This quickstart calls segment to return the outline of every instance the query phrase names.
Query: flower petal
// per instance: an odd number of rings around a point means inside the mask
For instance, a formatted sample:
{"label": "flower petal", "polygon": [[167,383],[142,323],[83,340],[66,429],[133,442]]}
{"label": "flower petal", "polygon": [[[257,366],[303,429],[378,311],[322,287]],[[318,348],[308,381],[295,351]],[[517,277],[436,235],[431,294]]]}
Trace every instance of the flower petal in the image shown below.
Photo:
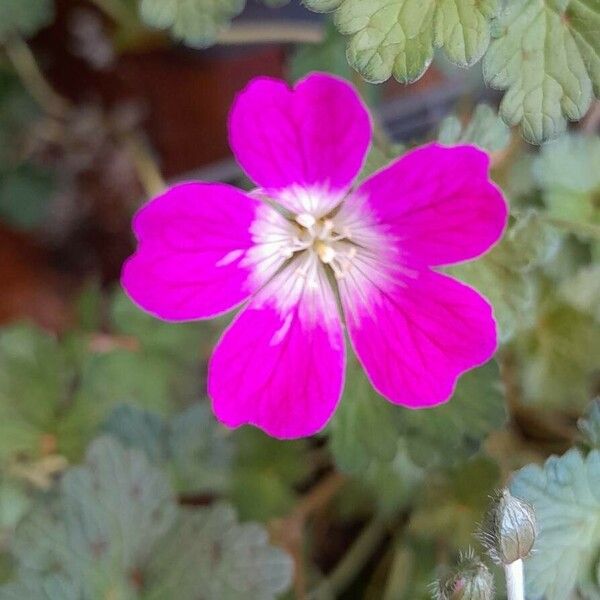
{"label": "flower petal", "polygon": [[384,287],[372,285],[366,278],[345,278],[340,286],[346,320],[353,346],[373,385],[380,393],[394,403],[413,408],[429,407],[448,401],[460,374],[487,361],[496,350],[496,329],[490,305],[472,289],[446,276],[427,270],[400,277],[391,275]]}
{"label": "flower petal", "polygon": [[257,184],[266,190],[275,191],[294,186],[332,191],[347,190],[362,167],[371,138],[371,126],[368,112],[353,87],[344,81],[330,75],[315,73],[299,81],[292,91],[283,81],[266,78],[256,78],[239,94],[230,114],[229,130],[231,147],[240,165]]}
{"label": "flower petal", "polygon": [[225,333],[216,348],[210,362],[208,387],[215,414],[226,426],[235,427],[245,424],[255,425],[274,437],[288,439],[312,435],[323,428],[333,413],[341,395],[345,357],[342,329],[333,293],[324,273],[315,260],[304,265],[304,277],[298,277],[298,271],[303,269],[301,259],[296,259],[255,296],[248,306],[236,319]]}
{"label": "flower petal", "polygon": [[250,280],[251,266],[246,259],[248,252],[255,245],[252,239],[251,227],[261,206],[258,201],[227,185],[217,184],[188,183],[173,187],[141,208],[134,219],[133,227],[139,242],[138,250],[125,264],[122,276],[123,286],[132,299],[143,309],[162,319],[177,321],[211,317],[230,309],[248,297],[253,290]]}
{"label": "flower petal", "polygon": [[443,147],[434,143],[409,152],[391,165],[375,174],[361,185],[356,194],[365,198],[369,209],[397,240],[403,259],[407,264],[436,266],[451,264],[476,257],[489,249],[501,236],[507,221],[507,207],[500,191],[489,179],[489,159],[486,153],[472,146]]}

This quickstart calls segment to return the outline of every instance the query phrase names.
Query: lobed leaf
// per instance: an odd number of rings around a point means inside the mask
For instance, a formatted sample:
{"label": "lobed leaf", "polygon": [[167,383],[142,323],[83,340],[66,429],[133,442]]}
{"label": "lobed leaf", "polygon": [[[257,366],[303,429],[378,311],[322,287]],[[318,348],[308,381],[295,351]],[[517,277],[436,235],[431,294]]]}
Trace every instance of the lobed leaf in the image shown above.
{"label": "lobed leaf", "polygon": [[169,29],[174,38],[196,48],[204,48],[213,44],[221,31],[227,27],[229,20],[241,13],[245,5],[245,0],[141,0],[140,7],[140,14],[145,24],[158,29]]}
{"label": "lobed leaf", "polygon": [[378,83],[385,81],[393,75],[399,81],[405,83],[413,82],[420,78],[432,62],[435,48],[443,47],[446,54],[453,63],[463,67],[471,66],[482,57],[490,41],[490,20],[499,9],[499,0],[369,0],[303,0],[309,9],[319,12],[335,11],[334,21],[340,32],[352,36],[347,49],[348,62],[368,81]]}
{"label": "lobed leaf", "polygon": [[[535,509],[539,532],[532,556],[524,562],[528,597],[534,600],[544,597],[548,600],[563,600],[571,595],[581,579],[588,579],[588,572],[595,568],[600,549],[600,451],[592,450],[586,458],[579,450],[573,449],[562,456],[549,458],[543,467],[530,465],[522,469],[515,475],[511,485],[511,492],[516,496],[530,503]],[[600,595],[600,586],[595,591]]]}
{"label": "lobed leaf", "polygon": [[504,9],[494,18],[493,38],[483,64],[485,81],[492,87],[507,90],[500,107],[500,114],[509,125],[520,124],[526,141],[538,144],[558,136],[566,130],[567,120],[580,120],[589,108],[595,90],[597,95],[600,91],[600,7],[596,0],[515,0],[505,3]]}

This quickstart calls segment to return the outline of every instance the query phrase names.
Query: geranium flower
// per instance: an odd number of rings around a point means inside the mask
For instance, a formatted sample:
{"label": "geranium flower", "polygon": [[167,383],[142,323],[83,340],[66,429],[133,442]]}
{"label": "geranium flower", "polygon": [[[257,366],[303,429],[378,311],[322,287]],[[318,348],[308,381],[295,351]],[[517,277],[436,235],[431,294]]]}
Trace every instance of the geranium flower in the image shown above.
{"label": "geranium flower", "polygon": [[230,428],[249,423],[280,439],[307,436],[321,430],[333,414],[342,392],[345,366],[344,328],[374,388],[391,402],[410,408],[431,407],[449,400],[460,373],[488,361],[496,349],[496,329],[490,305],[476,291],[432,269],[482,255],[502,235],[508,212],[500,191],[488,179],[488,155],[472,146],[447,147],[432,144],[413,150],[353,188],[371,142],[371,122],[366,109],[350,84],[326,74],[312,74],[290,89],[282,80],[255,78],[236,99],[229,120],[230,143],[238,162],[259,188],[249,194],[224,184],[192,183],[176,185],[141,208],[132,224],[140,246],[124,267],[122,282],[129,295],[141,308],[166,321],[182,321],[214,317],[246,303],[216,347],[209,364],[208,391],[217,417]]}

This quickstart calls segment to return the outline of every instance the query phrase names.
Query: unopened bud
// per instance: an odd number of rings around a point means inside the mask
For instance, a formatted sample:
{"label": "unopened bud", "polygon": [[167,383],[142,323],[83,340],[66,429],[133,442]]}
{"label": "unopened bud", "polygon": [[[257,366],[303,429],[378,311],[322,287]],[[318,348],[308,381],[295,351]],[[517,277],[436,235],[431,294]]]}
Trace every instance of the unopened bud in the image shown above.
{"label": "unopened bud", "polygon": [[456,571],[446,578],[436,583],[435,596],[436,600],[494,600],[494,581],[493,576],[484,563],[482,563],[478,557],[471,553],[462,557],[457,567]]}
{"label": "unopened bud", "polygon": [[530,555],[537,533],[537,529],[534,508],[527,503],[511,495],[505,488],[494,497],[478,536],[493,561],[507,565]]}

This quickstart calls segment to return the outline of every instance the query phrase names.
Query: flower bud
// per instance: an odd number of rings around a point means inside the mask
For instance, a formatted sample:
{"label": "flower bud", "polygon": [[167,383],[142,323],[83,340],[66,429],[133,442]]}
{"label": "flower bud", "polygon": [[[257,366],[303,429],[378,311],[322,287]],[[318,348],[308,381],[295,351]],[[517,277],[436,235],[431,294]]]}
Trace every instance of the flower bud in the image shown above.
{"label": "flower bud", "polygon": [[482,563],[478,557],[471,553],[461,559],[457,567],[456,571],[442,581],[437,582],[435,592],[436,600],[494,600],[494,579],[488,568]]}
{"label": "flower bud", "polygon": [[536,538],[537,530],[534,509],[527,503],[511,495],[505,488],[494,497],[478,536],[493,561],[507,565],[524,558],[530,554]]}

